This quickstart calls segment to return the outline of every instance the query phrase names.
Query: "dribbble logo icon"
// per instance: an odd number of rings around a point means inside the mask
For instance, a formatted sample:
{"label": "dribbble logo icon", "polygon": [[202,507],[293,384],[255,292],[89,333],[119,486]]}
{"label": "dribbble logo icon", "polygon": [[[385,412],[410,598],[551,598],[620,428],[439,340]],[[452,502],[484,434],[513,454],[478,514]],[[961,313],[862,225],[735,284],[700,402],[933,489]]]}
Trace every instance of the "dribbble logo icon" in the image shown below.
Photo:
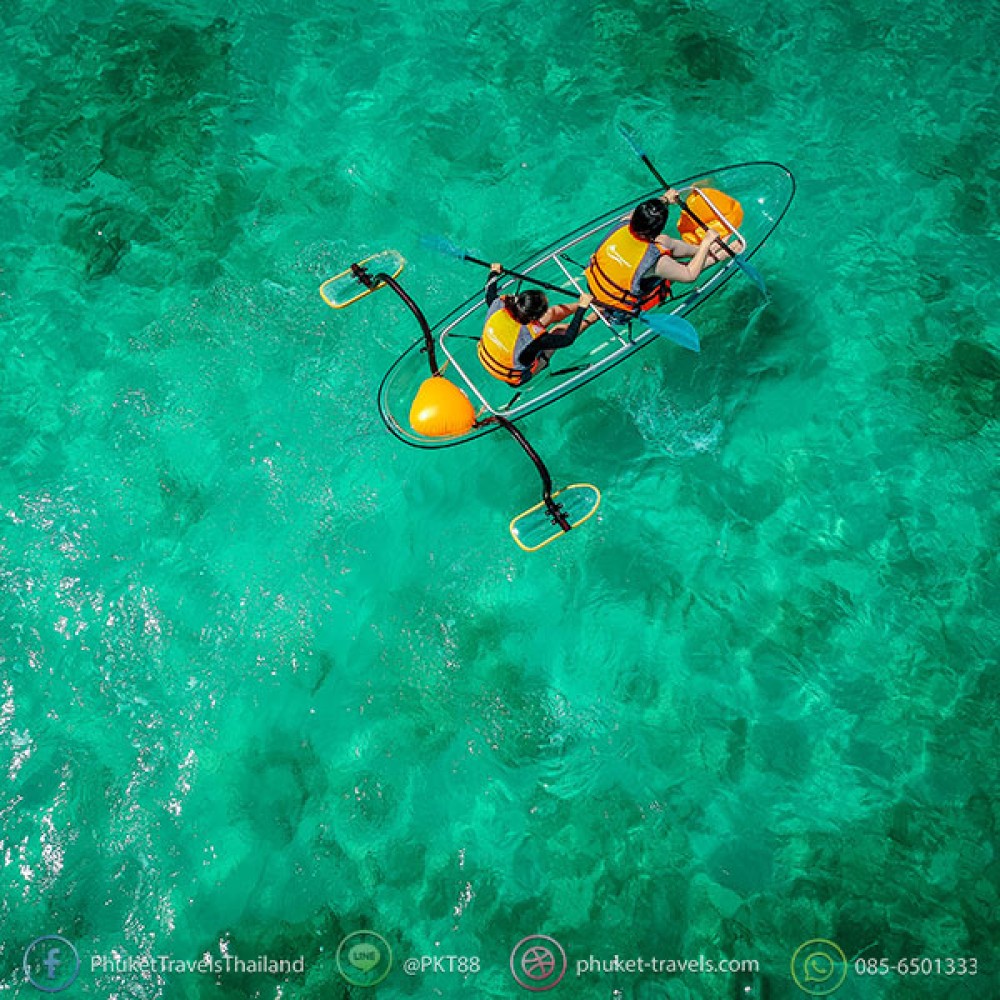
{"label": "dribbble logo icon", "polygon": [[24,954],[23,967],[28,982],[41,992],[56,993],[65,990],[77,979],[80,963],[79,956],[73,944],[59,935],[47,935],[38,938],[29,945]]}
{"label": "dribbble logo icon", "polygon": [[524,989],[534,992],[550,991],[562,981],[567,969],[567,957],[560,943],[550,936],[539,934],[534,934],[521,939],[512,950],[510,958],[510,968],[515,981]]}

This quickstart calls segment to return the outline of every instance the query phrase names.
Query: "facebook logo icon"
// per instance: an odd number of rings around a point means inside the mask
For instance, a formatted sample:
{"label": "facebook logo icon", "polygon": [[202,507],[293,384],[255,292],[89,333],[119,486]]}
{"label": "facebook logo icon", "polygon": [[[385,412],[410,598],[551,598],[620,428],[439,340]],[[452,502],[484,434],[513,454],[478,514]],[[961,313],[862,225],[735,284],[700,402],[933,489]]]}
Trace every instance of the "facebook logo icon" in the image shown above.
{"label": "facebook logo icon", "polygon": [[60,953],[61,949],[57,947],[48,949],[46,957],[42,963],[47,968],[47,978],[51,980],[55,979],[55,968],[62,964],[58,957]]}
{"label": "facebook logo icon", "polygon": [[25,951],[23,966],[27,980],[37,989],[43,992],[52,993],[60,992],[68,988],[77,978],[80,962],[78,954],[73,944],[59,935],[48,935],[39,938],[32,942]]}

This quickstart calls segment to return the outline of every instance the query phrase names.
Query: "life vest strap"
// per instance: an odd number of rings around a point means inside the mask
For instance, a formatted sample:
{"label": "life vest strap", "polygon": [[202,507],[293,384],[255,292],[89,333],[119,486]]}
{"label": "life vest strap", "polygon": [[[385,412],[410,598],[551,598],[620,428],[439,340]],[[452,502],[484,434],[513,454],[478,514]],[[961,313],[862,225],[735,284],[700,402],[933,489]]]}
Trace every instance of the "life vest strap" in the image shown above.
{"label": "life vest strap", "polygon": [[658,278],[655,284],[646,292],[640,295],[616,283],[601,266],[595,253],[590,262],[592,274],[597,279],[595,283],[598,287],[592,290],[596,293],[612,293],[611,297],[618,297],[618,302],[606,302],[601,300],[599,295],[595,293],[595,298],[601,305],[634,315],[660,304],[671,297],[671,286],[667,279]]}
{"label": "life vest strap", "polygon": [[480,340],[478,353],[481,362],[486,370],[493,376],[512,385],[519,385],[523,380],[525,372],[521,369],[515,369],[495,358],[489,351],[484,342]]}

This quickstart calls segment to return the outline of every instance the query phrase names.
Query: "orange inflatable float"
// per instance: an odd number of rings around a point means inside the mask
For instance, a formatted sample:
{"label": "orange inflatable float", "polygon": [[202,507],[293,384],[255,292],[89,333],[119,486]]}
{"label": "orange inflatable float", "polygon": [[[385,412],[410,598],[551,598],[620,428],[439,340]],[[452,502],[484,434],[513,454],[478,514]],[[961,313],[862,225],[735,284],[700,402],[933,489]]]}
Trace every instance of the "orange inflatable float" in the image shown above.
{"label": "orange inflatable float", "polygon": [[[738,229],[743,220],[744,214],[741,204],[735,199],[717,190],[708,188],[695,188],[686,201],[692,212],[701,220],[722,236],[730,235],[733,229]],[[691,244],[699,244],[705,235],[705,230],[694,221],[683,209],[678,225],[678,230],[682,239]]]}
{"label": "orange inflatable float", "polygon": [[459,436],[469,431],[476,422],[476,412],[470,400],[460,388],[442,376],[436,375],[423,380],[411,405],[409,416],[410,427],[417,433],[429,437],[448,437]]}

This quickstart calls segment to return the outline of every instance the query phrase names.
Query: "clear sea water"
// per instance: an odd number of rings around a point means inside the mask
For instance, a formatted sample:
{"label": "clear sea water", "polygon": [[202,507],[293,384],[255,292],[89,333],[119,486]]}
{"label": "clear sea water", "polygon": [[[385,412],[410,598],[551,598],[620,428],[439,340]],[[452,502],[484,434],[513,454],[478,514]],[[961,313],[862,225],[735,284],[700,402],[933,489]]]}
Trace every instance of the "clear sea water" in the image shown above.
{"label": "clear sea water", "polygon": [[[331,3],[4,0],[0,36],[0,515],[0,994],[31,997],[21,961],[32,939],[56,933],[75,943],[84,965],[65,997],[517,997],[510,948],[535,932],[559,939],[572,965],[553,997],[731,998],[742,986],[729,975],[574,975],[581,957],[756,957],[775,1000],[806,996],[791,979],[791,954],[808,938],[832,939],[849,958],[977,957],[978,976],[848,976],[838,998],[997,998],[1000,927],[998,448],[1000,441],[1000,117],[996,3],[804,2]],[[772,290],[768,307],[741,281],[696,315],[704,346],[699,357],[659,344],[524,426],[560,481],[595,481],[606,497],[598,519],[531,557],[511,544],[506,522],[536,499],[536,484],[515,445],[496,436],[436,454],[407,449],[384,431],[373,402],[381,374],[417,333],[397,306],[377,297],[335,314],[319,300],[317,284],[364,253],[394,246],[410,260],[404,279],[433,320],[478,287],[483,273],[424,251],[420,236],[440,233],[493,259],[509,261],[649,187],[649,177],[617,137],[615,122],[630,121],[668,177],[759,157],[786,162],[800,182],[792,212],[756,260]],[[91,969],[92,956],[304,956],[305,973],[207,975]],[[397,963],[378,987],[348,987],[336,967],[338,941],[364,927],[389,941]],[[403,974],[406,956],[479,955],[480,974]]]}

